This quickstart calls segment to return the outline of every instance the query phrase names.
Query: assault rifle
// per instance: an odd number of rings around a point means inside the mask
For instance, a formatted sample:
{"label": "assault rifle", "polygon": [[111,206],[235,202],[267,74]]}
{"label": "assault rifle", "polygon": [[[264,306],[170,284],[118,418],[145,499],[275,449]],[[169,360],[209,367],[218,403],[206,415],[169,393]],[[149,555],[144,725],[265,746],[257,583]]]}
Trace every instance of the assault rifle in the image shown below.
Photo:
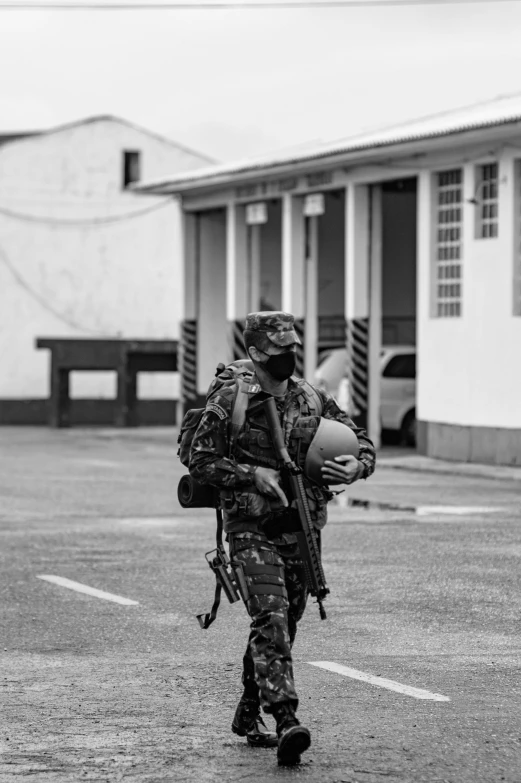
{"label": "assault rifle", "polygon": [[303,479],[303,471],[291,458],[285,445],[284,436],[280,423],[274,398],[270,397],[263,404],[271,434],[277,455],[283,462],[283,470],[284,484],[289,487],[291,497],[287,500],[295,502],[301,529],[296,534],[302,559],[304,564],[307,585],[311,595],[317,599],[321,620],[326,619],[326,614],[322,602],[330,591],[326,584],[324,571],[322,566],[318,542],[311,515]]}

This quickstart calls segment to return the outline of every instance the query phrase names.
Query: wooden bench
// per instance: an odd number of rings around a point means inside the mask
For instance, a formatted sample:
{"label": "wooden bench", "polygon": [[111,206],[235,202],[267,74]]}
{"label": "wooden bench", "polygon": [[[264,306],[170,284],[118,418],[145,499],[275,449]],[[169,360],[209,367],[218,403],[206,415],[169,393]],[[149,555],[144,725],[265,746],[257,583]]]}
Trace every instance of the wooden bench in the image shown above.
{"label": "wooden bench", "polygon": [[52,427],[70,427],[70,415],[69,374],[73,371],[115,371],[117,375],[117,394],[115,402],[115,425],[122,427],[135,426],[139,424],[137,412],[137,373],[142,372],[175,372],[178,368],[177,356],[178,342],[174,340],[79,339],[57,338],[37,338],[36,349],[47,349],[51,351],[50,374],[49,424]]}

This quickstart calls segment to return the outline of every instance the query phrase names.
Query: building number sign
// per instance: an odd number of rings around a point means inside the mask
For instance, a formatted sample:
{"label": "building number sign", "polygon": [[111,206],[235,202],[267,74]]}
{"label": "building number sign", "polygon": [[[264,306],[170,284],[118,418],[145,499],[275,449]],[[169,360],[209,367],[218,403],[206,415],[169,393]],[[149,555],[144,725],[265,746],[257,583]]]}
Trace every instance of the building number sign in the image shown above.
{"label": "building number sign", "polygon": [[249,225],[257,225],[266,223],[268,218],[267,213],[267,205],[264,201],[259,203],[249,204],[246,208],[246,223]]}
{"label": "building number sign", "polygon": [[304,201],[304,215],[307,217],[319,216],[324,214],[325,210],[325,205],[324,196],[321,192],[317,194],[311,194],[307,196]]}

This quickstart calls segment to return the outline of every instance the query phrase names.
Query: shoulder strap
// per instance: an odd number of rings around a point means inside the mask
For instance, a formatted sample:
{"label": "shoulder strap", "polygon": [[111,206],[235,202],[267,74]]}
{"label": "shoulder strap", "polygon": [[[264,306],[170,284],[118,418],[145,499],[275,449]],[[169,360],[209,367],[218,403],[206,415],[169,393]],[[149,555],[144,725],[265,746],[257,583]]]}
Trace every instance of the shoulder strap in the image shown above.
{"label": "shoulder strap", "polygon": [[310,409],[310,413],[313,415],[322,416],[323,407],[322,398],[316,389],[304,379],[299,379],[295,378],[295,380],[301,388],[306,397],[306,400]]}
{"label": "shoulder strap", "polygon": [[229,456],[233,455],[234,448],[241,428],[246,418],[246,412],[249,402],[248,391],[249,385],[245,378],[238,376],[237,379],[235,395],[232,405],[232,413],[230,425]]}

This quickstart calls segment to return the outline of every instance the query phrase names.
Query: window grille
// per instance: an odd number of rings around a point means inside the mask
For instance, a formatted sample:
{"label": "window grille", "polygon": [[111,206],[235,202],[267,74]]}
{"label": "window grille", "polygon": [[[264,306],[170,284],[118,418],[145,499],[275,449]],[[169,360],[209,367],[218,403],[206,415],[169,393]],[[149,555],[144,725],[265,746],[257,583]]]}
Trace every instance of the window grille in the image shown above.
{"label": "window grille", "polygon": [[462,230],[463,210],[462,206],[463,196],[462,190],[463,174],[461,169],[440,172],[436,176],[437,193],[436,214],[436,250],[435,313],[436,317],[457,317],[461,315],[462,305]]}
{"label": "window grille", "polygon": [[477,173],[476,194],[477,207],[478,211],[477,216],[477,238],[496,238],[498,235],[498,163],[493,163],[484,165],[478,167]]}

